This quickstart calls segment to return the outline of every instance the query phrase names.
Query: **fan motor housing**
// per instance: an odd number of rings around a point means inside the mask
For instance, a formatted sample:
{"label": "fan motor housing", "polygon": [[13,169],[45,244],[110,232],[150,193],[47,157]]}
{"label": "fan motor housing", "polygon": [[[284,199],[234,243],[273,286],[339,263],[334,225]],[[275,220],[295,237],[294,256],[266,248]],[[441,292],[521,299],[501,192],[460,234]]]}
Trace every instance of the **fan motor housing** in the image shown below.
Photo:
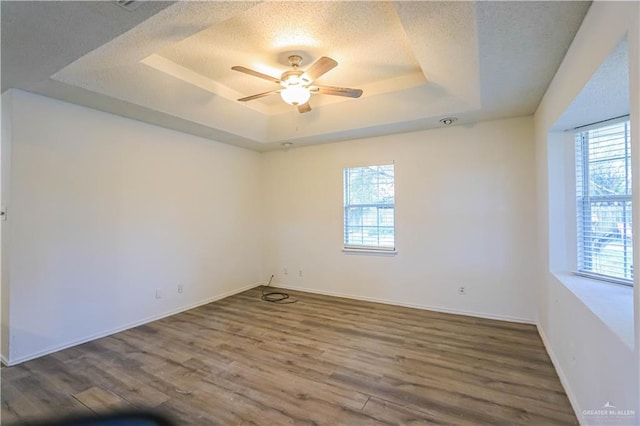
{"label": "fan motor housing", "polygon": [[286,87],[293,86],[305,86],[311,83],[310,81],[302,76],[304,74],[303,71],[295,70],[291,70],[289,71],[285,71],[281,76],[281,82],[282,86]]}

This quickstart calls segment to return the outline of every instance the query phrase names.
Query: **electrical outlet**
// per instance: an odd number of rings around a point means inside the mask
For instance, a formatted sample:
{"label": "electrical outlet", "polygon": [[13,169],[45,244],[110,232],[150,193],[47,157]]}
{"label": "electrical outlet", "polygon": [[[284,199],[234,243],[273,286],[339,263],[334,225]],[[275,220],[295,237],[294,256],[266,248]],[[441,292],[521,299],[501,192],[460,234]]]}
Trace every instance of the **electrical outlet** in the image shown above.
{"label": "electrical outlet", "polygon": [[160,289],[157,289],[156,292],[156,299],[161,299],[162,297],[162,293]]}
{"label": "electrical outlet", "polygon": [[289,271],[288,273],[288,268],[286,267],[283,268],[283,273],[284,275],[288,275]]}
{"label": "electrical outlet", "polygon": [[461,295],[466,295],[466,287],[462,286],[461,285],[458,289],[458,294]]}
{"label": "electrical outlet", "polygon": [[177,289],[178,293],[183,293],[183,286],[182,284],[178,284]]}
{"label": "electrical outlet", "polygon": [[303,277],[303,271],[301,268],[298,272],[298,276],[301,277]]}

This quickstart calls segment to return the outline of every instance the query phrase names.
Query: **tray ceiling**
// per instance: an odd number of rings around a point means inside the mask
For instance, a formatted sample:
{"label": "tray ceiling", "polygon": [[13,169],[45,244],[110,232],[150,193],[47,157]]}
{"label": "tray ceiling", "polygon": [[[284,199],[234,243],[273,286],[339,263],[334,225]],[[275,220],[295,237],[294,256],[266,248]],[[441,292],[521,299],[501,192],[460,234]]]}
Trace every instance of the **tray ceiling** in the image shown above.
{"label": "tray ceiling", "polygon": [[[588,2],[146,2],[133,11],[126,11],[113,2],[2,2],[2,89],[20,88],[208,138],[261,151],[278,148],[284,140],[300,145],[436,127],[442,117],[456,116],[462,124],[480,120],[533,114],[588,9]],[[314,94],[310,101],[313,111],[302,115],[275,95],[242,104],[235,99],[279,87],[273,83],[230,70],[237,64],[277,77],[288,68],[287,56],[293,53],[303,56],[302,70],[324,55],[333,58],[340,64],[318,80],[318,84],[364,89],[363,97],[356,99]],[[62,59],[37,45],[39,39],[63,40]],[[20,67],[37,66],[44,71],[32,70],[21,78]]]}

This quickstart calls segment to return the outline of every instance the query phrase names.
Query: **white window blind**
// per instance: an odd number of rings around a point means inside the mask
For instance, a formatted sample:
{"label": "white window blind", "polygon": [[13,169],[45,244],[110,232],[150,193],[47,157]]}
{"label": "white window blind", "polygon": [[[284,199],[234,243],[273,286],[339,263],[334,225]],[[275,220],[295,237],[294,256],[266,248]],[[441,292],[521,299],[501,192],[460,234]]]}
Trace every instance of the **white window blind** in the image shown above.
{"label": "white window blind", "polygon": [[395,250],[395,206],[394,183],[394,164],[389,164],[348,168],[344,168],[344,248],[349,249]]}
{"label": "white window blind", "polygon": [[577,240],[578,273],[623,283],[631,284],[633,276],[632,230],[632,194],[630,124],[628,120],[608,123],[575,133],[576,173]]}

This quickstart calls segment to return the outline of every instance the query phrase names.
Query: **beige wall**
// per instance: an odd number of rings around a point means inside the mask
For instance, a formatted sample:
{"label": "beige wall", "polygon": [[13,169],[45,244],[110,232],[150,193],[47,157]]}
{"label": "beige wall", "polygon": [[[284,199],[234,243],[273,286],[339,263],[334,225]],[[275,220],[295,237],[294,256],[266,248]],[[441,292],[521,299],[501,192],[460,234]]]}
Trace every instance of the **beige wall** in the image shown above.
{"label": "beige wall", "polygon": [[[9,254],[10,279],[2,285],[11,293],[9,311],[11,327],[9,353],[2,354],[13,363],[196,305],[258,283],[261,257],[259,187],[260,154],[16,90],[12,95],[12,120],[9,220],[10,237],[3,251]],[[178,284],[183,286],[183,293],[177,293]],[[162,298],[155,298],[158,289]]]}
{"label": "beige wall", "polygon": [[[563,204],[566,182],[560,169],[563,134],[552,131],[557,120],[562,116],[610,53],[626,35],[628,42],[631,118],[634,185],[633,205],[640,206],[640,200],[637,182],[640,174],[640,109],[640,59],[639,30],[640,2],[594,2],[534,116],[534,124],[536,151],[537,207],[539,222],[540,249],[538,271],[538,298],[537,304],[540,332],[580,421],[584,424],[601,424],[605,422],[624,424],[638,424],[640,413],[640,352],[639,348],[640,324],[640,286],[636,275],[633,289],[584,282],[576,282],[576,278],[561,274],[562,265],[568,264],[564,254],[566,248]],[[607,403],[615,405],[618,409],[635,411],[636,417],[611,417],[603,420],[589,414],[589,410],[599,410]],[[633,235],[640,235],[639,228],[640,209],[633,207]],[[640,263],[639,238],[634,238],[634,259],[636,264]]]}
{"label": "beige wall", "polygon": [[[535,322],[534,289],[534,270],[536,251],[534,164],[532,121],[530,117],[478,123],[470,125],[366,139],[266,153],[262,162],[264,234],[263,280],[275,273],[274,283],[324,293],[489,317]],[[342,253],[342,171],[343,167],[389,160],[395,161],[396,197],[396,242],[398,253],[394,256]],[[460,286],[466,286],[467,294],[461,297],[457,291]],[[290,274],[282,274],[285,267]]]}
{"label": "beige wall", "polygon": [[[0,240],[2,249],[0,255],[0,307],[1,313],[0,315],[2,323],[0,327],[0,353],[3,363],[7,361],[6,354],[8,356],[10,320],[9,309],[10,295],[8,281],[9,276],[8,259],[8,250],[6,249],[8,240],[8,231],[4,221],[0,221]],[[2,94],[1,103],[1,119],[0,164],[0,206],[5,207],[9,198],[9,180],[11,152],[11,138],[12,112],[11,103],[12,97],[11,93]]]}

